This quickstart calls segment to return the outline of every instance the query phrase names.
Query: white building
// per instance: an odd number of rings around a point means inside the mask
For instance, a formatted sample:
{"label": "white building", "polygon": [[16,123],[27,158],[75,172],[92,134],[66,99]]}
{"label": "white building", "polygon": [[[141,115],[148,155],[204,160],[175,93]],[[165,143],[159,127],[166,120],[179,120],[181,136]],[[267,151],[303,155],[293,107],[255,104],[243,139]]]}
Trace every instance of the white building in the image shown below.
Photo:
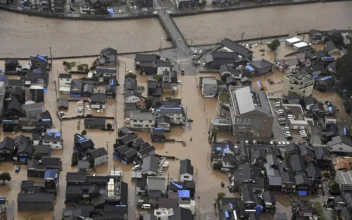
{"label": "white building", "polygon": [[314,80],[312,77],[308,75],[303,75],[291,74],[289,75],[285,75],[283,79],[283,95],[286,96],[292,93],[297,94],[304,97],[309,96],[312,94],[314,87]]}
{"label": "white building", "polygon": [[308,129],[308,121],[305,119],[303,110],[300,104],[283,104],[284,107],[289,109],[292,113],[294,116],[294,118],[293,119],[289,119],[289,127],[293,130],[304,130]]}
{"label": "white building", "polygon": [[105,148],[96,148],[98,149],[94,149],[94,150],[87,153],[88,161],[89,159],[94,168],[95,167],[108,162],[108,154]]}
{"label": "white building", "polygon": [[286,39],[285,43],[287,44],[285,45],[292,46],[297,43],[301,42],[301,39],[297,38],[298,37],[294,37],[292,38]]}
{"label": "white building", "polygon": [[59,92],[63,93],[64,94],[68,94],[70,93],[70,89],[72,80],[71,74],[59,74]]}
{"label": "white building", "polygon": [[164,61],[160,61],[158,62],[157,63],[157,75],[163,75],[163,73],[166,69],[169,72],[171,72],[171,63],[169,62]]}
{"label": "white building", "polygon": [[125,103],[137,103],[141,101],[141,93],[131,90],[126,90],[125,95]]}
{"label": "white building", "polygon": [[130,116],[130,127],[134,129],[149,129],[154,127],[156,118],[154,114],[147,112],[132,112]]}
{"label": "white building", "polygon": [[287,74],[292,73],[296,73],[299,67],[299,63],[297,58],[290,58],[290,59],[283,60],[285,59],[275,61],[275,65],[280,71],[285,73]]}
{"label": "white building", "polygon": [[217,95],[218,91],[218,84],[216,78],[202,78],[202,85],[201,83],[202,95],[205,97],[215,97]]}
{"label": "white building", "polygon": [[185,124],[186,119],[186,115],[184,110],[183,107],[167,107],[163,106],[156,110],[157,117],[164,115],[169,117],[170,119],[171,124],[176,124],[180,125],[181,124]]}
{"label": "white building", "polygon": [[300,43],[296,43],[292,46],[298,51],[300,51],[308,49],[309,46],[310,45],[304,42],[298,42]]}
{"label": "white building", "polygon": [[43,145],[48,145],[53,149],[62,149],[63,147],[63,143],[61,135],[61,132],[57,131],[50,131],[45,133],[42,139]]}

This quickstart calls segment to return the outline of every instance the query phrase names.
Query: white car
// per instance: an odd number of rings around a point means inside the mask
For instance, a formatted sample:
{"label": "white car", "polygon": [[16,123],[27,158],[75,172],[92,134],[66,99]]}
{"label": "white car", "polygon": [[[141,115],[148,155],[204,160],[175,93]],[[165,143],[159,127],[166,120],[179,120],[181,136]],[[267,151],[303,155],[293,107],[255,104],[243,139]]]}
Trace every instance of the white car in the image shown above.
{"label": "white car", "polygon": [[98,108],[97,113],[103,113],[105,111],[103,109],[99,109]]}
{"label": "white car", "polygon": [[79,106],[83,105],[83,100],[79,100],[77,103],[77,105],[81,105]]}
{"label": "white car", "polygon": [[307,134],[305,133],[300,133],[300,137],[302,138],[306,138],[307,136]]}
{"label": "white car", "polygon": [[76,109],[77,114],[78,113],[82,113],[83,112],[83,108],[81,107],[77,108]]}
{"label": "white car", "polygon": [[89,105],[86,105],[86,108],[89,112],[91,109]]}
{"label": "white car", "polygon": [[167,169],[169,166],[169,161],[164,161],[163,165],[161,166],[165,169]]}

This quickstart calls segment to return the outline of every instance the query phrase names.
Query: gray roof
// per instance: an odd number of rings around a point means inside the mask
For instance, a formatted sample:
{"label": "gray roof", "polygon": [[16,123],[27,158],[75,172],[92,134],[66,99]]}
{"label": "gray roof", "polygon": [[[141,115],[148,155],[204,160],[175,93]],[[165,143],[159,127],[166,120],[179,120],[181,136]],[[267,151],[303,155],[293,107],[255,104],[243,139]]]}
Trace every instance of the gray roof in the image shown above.
{"label": "gray roof", "polygon": [[327,51],[331,51],[337,49],[337,48],[333,42],[331,41],[327,41],[325,44],[324,50],[325,49]]}
{"label": "gray roof", "polygon": [[137,90],[137,85],[138,87],[137,82],[137,80],[133,78],[129,78],[125,79],[124,89],[125,88],[127,90]]}
{"label": "gray roof", "polygon": [[25,111],[36,111],[40,110],[39,111],[43,109],[44,106],[44,102],[41,102],[37,103],[29,104],[25,105],[22,105],[22,109]]}
{"label": "gray roof", "polygon": [[143,216],[143,220],[157,220],[157,217],[155,215],[151,214],[146,214],[144,215]]}
{"label": "gray roof", "polygon": [[161,176],[148,176],[147,178],[147,182],[148,190],[166,190],[167,188],[167,177]]}
{"label": "gray roof", "polygon": [[94,150],[88,153],[90,154],[93,158],[95,158],[100,157],[108,154],[105,148],[99,148]]}
{"label": "gray roof", "polygon": [[77,167],[80,169],[89,169],[89,161],[81,160],[79,160],[78,163]]}
{"label": "gray roof", "polygon": [[226,47],[235,52],[239,54],[239,55],[246,56],[253,53],[252,51],[248,49],[233,41],[226,38],[220,42],[221,45]]}
{"label": "gray roof", "polygon": [[299,174],[295,176],[295,179],[296,185],[309,184],[308,178],[306,174],[304,173],[300,174]]}
{"label": "gray roof", "polygon": [[327,143],[327,146],[330,147],[337,145],[342,144],[342,143],[352,147],[352,142],[351,138],[344,136],[336,136],[338,137],[333,137],[331,141]]}
{"label": "gray roof", "polygon": [[125,98],[132,96],[141,97],[142,96],[141,93],[137,92],[133,90],[126,90],[125,94]]}
{"label": "gray roof", "polygon": [[336,179],[339,184],[347,184],[351,185],[352,183],[352,171],[343,171],[339,170],[337,171],[336,172]]}
{"label": "gray roof", "polygon": [[156,173],[158,168],[158,159],[154,156],[148,156],[143,158],[142,168],[142,172],[152,171],[152,172]]}
{"label": "gray roof", "polygon": [[210,84],[217,85],[217,81],[215,77],[210,78],[206,77],[202,79],[202,84]]}
{"label": "gray roof", "polygon": [[130,116],[130,119],[133,120],[155,120],[155,115],[151,113],[147,112],[132,112]]}
{"label": "gray roof", "polygon": [[273,63],[270,62],[264,59],[263,59],[259,61],[254,61],[250,63],[251,66],[256,68],[259,69],[263,69],[268,68],[273,66]]}
{"label": "gray roof", "polygon": [[54,195],[55,194],[43,193],[19,193],[18,196],[18,202],[30,202],[28,203],[40,202],[45,203],[49,202],[53,202],[55,198]]}
{"label": "gray roof", "polygon": [[183,159],[185,160],[181,160],[180,163],[180,174],[188,174],[193,175],[193,170],[194,172],[193,166],[191,164],[191,160],[187,159]]}
{"label": "gray roof", "polygon": [[265,92],[257,90],[251,87],[246,87],[235,90],[235,94],[239,111],[240,114],[245,114],[255,112],[256,114],[265,115],[272,115],[271,109],[268,98]]}

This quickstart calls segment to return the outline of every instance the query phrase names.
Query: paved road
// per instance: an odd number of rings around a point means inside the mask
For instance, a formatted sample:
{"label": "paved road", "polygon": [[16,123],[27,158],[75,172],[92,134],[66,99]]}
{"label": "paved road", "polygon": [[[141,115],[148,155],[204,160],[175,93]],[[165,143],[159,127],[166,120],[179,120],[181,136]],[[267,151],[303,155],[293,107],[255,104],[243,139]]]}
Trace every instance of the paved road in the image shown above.
{"label": "paved road", "polygon": [[170,36],[175,45],[178,50],[178,57],[183,58],[188,57],[191,55],[190,50],[181,33],[173,21],[171,17],[166,10],[162,9],[161,10],[157,10],[158,14],[160,20],[167,32]]}

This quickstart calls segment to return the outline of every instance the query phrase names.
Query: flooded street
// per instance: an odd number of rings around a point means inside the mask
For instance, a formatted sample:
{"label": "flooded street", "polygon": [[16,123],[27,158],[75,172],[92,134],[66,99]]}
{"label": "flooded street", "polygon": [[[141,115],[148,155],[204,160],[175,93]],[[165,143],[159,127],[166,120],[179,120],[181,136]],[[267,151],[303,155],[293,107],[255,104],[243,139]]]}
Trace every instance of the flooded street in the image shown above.
{"label": "flooded street", "polygon": [[[207,137],[207,129],[209,125],[209,121],[216,115],[216,99],[205,99],[201,96],[201,92],[196,86],[196,79],[192,76],[180,76],[179,79],[184,83],[179,88],[177,97],[182,98],[182,103],[187,111],[188,117],[194,120],[191,126],[184,130],[180,127],[176,127],[168,134],[170,138],[183,139],[186,143],[186,148],[179,143],[152,144],[156,147],[156,153],[174,156],[179,159],[191,159],[195,170],[196,192],[196,197],[199,207],[201,219],[206,219],[207,215],[211,219],[215,219],[214,207],[213,204],[218,192],[228,192],[227,188],[221,188],[220,184],[223,180],[227,184],[227,175],[212,170],[210,162],[210,147]],[[77,130],[77,124],[78,120],[63,121],[62,126],[64,145],[63,150],[54,150],[51,156],[56,156],[61,158],[63,163],[63,170],[60,174],[60,184],[54,212],[42,213],[17,213],[17,196],[20,190],[20,184],[22,180],[28,179],[26,173],[26,167],[22,165],[20,173],[16,174],[12,163],[4,163],[0,164],[0,172],[9,171],[12,177],[12,181],[6,183],[4,186],[0,185],[0,195],[6,197],[9,202],[9,214],[15,213],[13,215],[9,215],[9,219],[14,219],[18,220],[27,219],[39,220],[43,219],[61,219],[61,214],[64,207],[64,203],[66,183],[66,172],[77,171],[76,167],[71,167],[71,157],[73,149],[73,137],[74,133],[80,133],[83,129],[83,119],[79,130]],[[107,148],[109,155],[109,163],[96,168],[96,171],[90,171],[98,175],[104,175],[115,169],[124,171],[124,176],[123,180],[129,184],[129,219],[135,220],[135,188],[134,183],[131,183],[131,166],[126,166],[112,159],[113,147],[116,137],[116,133],[97,130],[87,129],[87,137],[91,138],[97,147],[103,147]],[[62,60],[55,60],[53,63],[53,70],[50,76],[48,91],[46,95],[45,106],[47,110],[51,113],[55,127],[60,129],[60,122],[56,115],[56,101],[55,88],[52,82],[57,79],[59,73],[63,72]],[[123,97],[124,64],[120,69],[120,84],[117,95],[117,110],[113,100],[109,101],[105,114],[107,116],[116,116],[119,128],[123,126]],[[178,180],[179,170],[180,167],[179,160],[170,161],[170,167],[164,174],[169,176],[171,179]],[[126,57],[119,58],[126,63],[126,68],[130,70],[134,70],[134,60]],[[77,106],[75,102],[70,102],[68,112],[68,116],[73,116],[76,114],[74,110]],[[151,143],[150,132],[137,132],[140,137]],[[139,84],[146,86],[147,77],[138,75],[137,79]],[[95,59],[76,59],[71,61],[83,63],[90,63]],[[1,141],[5,135],[14,137],[19,134],[10,134],[1,132]],[[0,61],[0,69],[3,68],[4,63]],[[33,178],[37,181],[41,181],[41,179]],[[193,141],[189,142],[192,136]],[[26,133],[24,135],[32,135]]]}
{"label": "flooded street", "polygon": [[173,19],[187,40],[189,44],[202,44],[218,42],[226,37],[231,39],[238,40],[242,38],[242,32],[244,39],[257,38],[261,36],[270,36],[284,34],[294,34],[298,32],[303,32],[314,28],[323,30],[336,29],[347,29],[351,25],[352,17],[352,1],[347,1],[343,2],[337,2],[286,6],[272,7],[244,10],[220,13],[206,14],[188,17],[178,17]]}
{"label": "flooded street", "polygon": [[[27,57],[32,54],[49,54],[49,47],[52,47],[52,53],[54,57],[87,55],[98,54],[102,48],[109,47],[115,48],[120,52],[126,52],[155,50],[161,47],[169,47],[171,44],[165,40],[166,34],[157,19],[148,19],[117,21],[78,21],[54,19],[43,18],[24,15],[4,11],[0,11],[0,31],[1,46],[0,57]],[[144,40],[148,37],[148,43]]]}

